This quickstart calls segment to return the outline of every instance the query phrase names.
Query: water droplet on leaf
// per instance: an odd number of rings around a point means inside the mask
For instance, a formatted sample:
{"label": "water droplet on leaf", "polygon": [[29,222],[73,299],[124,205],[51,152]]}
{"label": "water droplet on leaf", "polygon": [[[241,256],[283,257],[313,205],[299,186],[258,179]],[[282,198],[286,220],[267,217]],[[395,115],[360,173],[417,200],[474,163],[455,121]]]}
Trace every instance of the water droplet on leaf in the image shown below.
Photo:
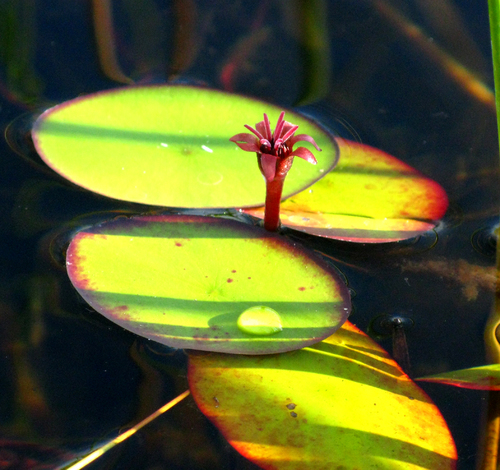
{"label": "water droplet on leaf", "polygon": [[281,318],[277,312],[269,307],[261,306],[255,306],[247,309],[238,317],[237,325],[240,330],[246,333],[254,335],[269,335],[274,334],[282,330]]}

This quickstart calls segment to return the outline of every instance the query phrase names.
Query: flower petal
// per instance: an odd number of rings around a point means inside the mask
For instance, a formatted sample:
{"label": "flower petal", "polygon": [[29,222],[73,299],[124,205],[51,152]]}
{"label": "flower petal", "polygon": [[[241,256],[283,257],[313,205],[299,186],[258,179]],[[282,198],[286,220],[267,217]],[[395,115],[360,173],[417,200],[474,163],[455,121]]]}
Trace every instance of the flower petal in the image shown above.
{"label": "flower petal", "polygon": [[259,152],[259,147],[255,136],[251,134],[245,133],[240,133],[230,138],[229,140],[235,143],[242,149],[246,151]]}
{"label": "flower petal", "polygon": [[283,135],[282,139],[284,143],[285,142],[292,137],[294,133],[295,133],[299,126],[291,124],[292,123],[285,122],[282,133]]}
{"label": "flower petal", "polygon": [[264,121],[263,121],[265,128],[265,134],[268,141],[269,139],[269,142],[272,138],[272,133],[270,125],[269,119],[266,113],[264,113]]}
{"label": "flower petal", "polygon": [[264,121],[262,121],[257,123],[256,124],[256,128],[258,132],[262,135],[264,139],[270,141],[270,136],[268,139],[267,130]]}
{"label": "flower petal", "polygon": [[299,147],[290,154],[290,156],[296,156],[303,159],[312,164],[317,164],[317,161],[313,154],[307,149],[303,147]]}
{"label": "flower petal", "polygon": [[261,132],[257,129],[255,129],[252,127],[246,124],[243,126],[252,132],[252,133],[260,139],[263,139],[264,137]]}
{"label": "flower petal", "polygon": [[321,150],[312,137],[306,134],[300,134],[292,137],[288,142],[289,147],[293,147],[294,144],[299,141],[307,141],[314,145],[314,146],[318,151],[322,151]]}
{"label": "flower petal", "polygon": [[275,140],[279,138],[280,137],[285,123],[284,118],[285,113],[286,112],[282,111],[278,119],[273,136]]}
{"label": "flower petal", "polygon": [[276,165],[277,157],[267,154],[261,154],[261,166],[263,174],[267,181],[271,181],[274,179],[276,172]]}

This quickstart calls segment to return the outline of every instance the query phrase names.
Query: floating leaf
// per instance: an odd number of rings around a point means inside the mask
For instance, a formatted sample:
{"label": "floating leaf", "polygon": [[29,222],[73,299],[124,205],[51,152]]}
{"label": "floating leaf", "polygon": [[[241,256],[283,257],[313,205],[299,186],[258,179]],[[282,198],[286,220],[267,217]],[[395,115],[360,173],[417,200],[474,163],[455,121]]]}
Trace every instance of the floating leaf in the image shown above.
{"label": "floating leaf", "polygon": [[[262,113],[266,112],[276,120],[282,109],[264,102],[214,90],[185,86],[153,86],[149,87],[130,87],[93,94],[63,103],[45,112],[35,123],[32,134],[36,149],[48,165],[67,179],[87,189],[113,198],[153,205],[194,208],[237,207],[261,205],[265,199],[265,185],[255,159],[228,140],[231,136],[242,132],[243,122],[253,123],[262,120]],[[323,150],[321,161],[316,167],[298,160],[288,177],[285,191],[287,197],[310,185],[334,166],[338,156],[338,150],[332,136],[302,116],[287,110],[287,117],[300,126],[300,132],[312,135]]]}
{"label": "floating leaf", "polygon": [[439,411],[426,394],[404,374],[397,364],[378,345],[347,321],[339,331],[322,342],[302,350],[271,356],[238,356],[223,354],[202,354],[190,355],[188,376],[191,392],[200,409],[218,428],[236,450],[264,469],[307,470],[340,468],[347,469],[449,469],[455,467],[456,451],[449,431]]}
{"label": "floating leaf", "polygon": [[[332,334],[346,319],[350,310],[350,301],[346,286],[332,269],[305,249],[261,228],[222,218],[187,216],[146,216],[129,219],[121,218],[78,232],[67,250],[67,266],[70,279],[82,296],[91,306],[114,322],[140,335],[174,347],[248,354],[263,354],[293,350],[315,343]],[[256,322],[252,322],[247,309],[266,307],[279,316],[281,331],[275,317],[256,313]]]}
{"label": "floating leaf", "polygon": [[[312,187],[293,196],[282,203],[280,216],[283,225],[315,235],[349,241],[368,243],[393,241],[411,238],[431,229],[436,225],[431,222],[444,216],[448,203],[446,193],[437,183],[424,176],[408,165],[382,151],[369,146],[338,138],[340,157],[338,165]],[[264,208],[244,210],[249,214],[263,218]]]}
{"label": "floating leaf", "polygon": [[492,364],[483,366],[458,370],[437,374],[416,379],[420,381],[433,382],[464,388],[482,390],[500,390],[500,364]]}

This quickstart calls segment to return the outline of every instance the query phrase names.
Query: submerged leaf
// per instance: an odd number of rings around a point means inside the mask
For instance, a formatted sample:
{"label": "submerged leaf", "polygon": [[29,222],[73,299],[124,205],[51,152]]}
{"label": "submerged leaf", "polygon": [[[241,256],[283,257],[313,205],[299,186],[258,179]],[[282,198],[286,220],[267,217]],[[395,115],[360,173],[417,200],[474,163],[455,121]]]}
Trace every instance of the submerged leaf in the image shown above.
{"label": "submerged leaf", "polygon": [[[248,154],[229,141],[229,137],[241,131],[241,119],[253,123],[261,120],[263,111],[277,117],[282,109],[261,101],[219,91],[186,86],[152,86],[148,87],[130,87],[93,94],[63,103],[43,113],[35,123],[32,134],[36,149],[47,164],[67,179],[89,190],[114,198],[146,204],[175,207],[200,208],[257,206],[265,202],[265,186],[254,156]],[[287,111],[287,116],[300,126],[301,131],[313,135],[323,150],[321,161],[316,167],[298,161],[288,178],[284,195],[289,196],[312,184],[336,164],[339,149],[330,135],[301,115]]]}
{"label": "submerged leaf", "polygon": [[[340,150],[340,157],[338,165],[312,187],[293,196],[282,203],[280,216],[283,225],[298,230],[315,235],[349,241],[367,243],[386,242],[412,238],[435,227],[434,221],[442,217],[447,209],[448,199],[443,189],[436,183],[401,161],[375,148],[342,139],[337,139]],[[264,208],[245,209],[248,214],[264,218]]]}
{"label": "submerged leaf", "polygon": [[417,381],[434,382],[464,388],[480,390],[500,390],[500,364],[492,364],[483,366],[458,370],[437,374],[416,379]]}
{"label": "submerged leaf", "polygon": [[[121,218],[78,232],[67,250],[67,270],[72,283],[91,306],[114,322],[135,333],[173,347],[247,354],[265,354],[293,350],[315,343],[332,334],[346,319],[350,311],[350,300],[346,286],[335,271],[305,249],[263,229],[227,219],[191,216],[145,216],[128,219]],[[275,314],[262,314],[260,307],[266,307]],[[251,319],[252,308],[258,313]]]}
{"label": "submerged leaf", "polygon": [[264,469],[307,470],[340,468],[351,469],[455,469],[456,453],[454,443],[442,416],[426,394],[404,374],[397,364],[372,340],[347,321],[339,331],[322,342],[302,350],[271,356],[238,356],[223,354],[208,354],[190,355],[188,376],[191,392],[200,409],[218,428],[236,450]]}

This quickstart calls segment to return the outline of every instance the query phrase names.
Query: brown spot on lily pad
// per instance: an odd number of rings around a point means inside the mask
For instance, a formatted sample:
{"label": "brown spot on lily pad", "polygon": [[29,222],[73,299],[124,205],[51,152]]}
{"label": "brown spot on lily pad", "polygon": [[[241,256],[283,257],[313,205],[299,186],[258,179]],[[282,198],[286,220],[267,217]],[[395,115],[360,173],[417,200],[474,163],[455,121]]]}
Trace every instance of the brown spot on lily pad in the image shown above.
{"label": "brown spot on lily pad", "polygon": [[76,281],[76,286],[80,289],[92,291],[92,290],[96,290],[96,284],[86,277],[79,277],[77,272],[77,276],[75,277]]}
{"label": "brown spot on lily pad", "polygon": [[126,305],[122,305],[107,309],[107,314],[112,317],[116,318],[116,319],[121,321],[126,320],[124,321],[129,321],[133,318],[129,315],[131,314],[126,313],[129,309],[130,308]]}

